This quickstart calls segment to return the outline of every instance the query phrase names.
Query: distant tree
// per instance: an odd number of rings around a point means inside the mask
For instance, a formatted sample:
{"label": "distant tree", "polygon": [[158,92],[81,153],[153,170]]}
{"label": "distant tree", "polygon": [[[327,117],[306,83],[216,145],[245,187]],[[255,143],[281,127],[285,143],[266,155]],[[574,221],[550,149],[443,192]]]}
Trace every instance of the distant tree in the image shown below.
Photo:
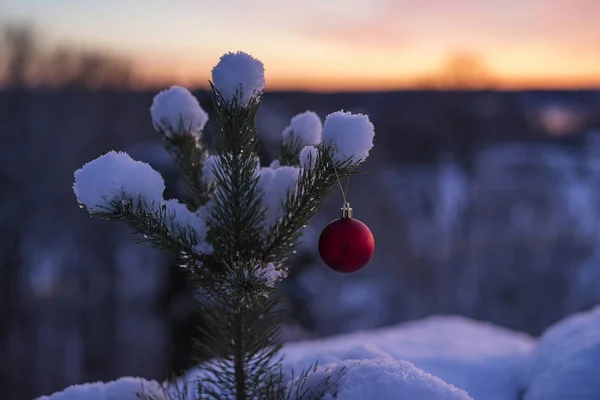
{"label": "distant tree", "polygon": [[51,86],[82,87],[92,89],[99,89],[130,88],[133,83],[133,70],[129,60],[115,56],[89,51],[83,51],[67,48],[59,48],[50,55],[47,64],[47,69],[52,75],[46,74],[43,80],[43,84]]}
{"label": "distant tree", "polygon": [[32,63],[37,50],[37,40],[35,31],[31,25],[8,25],[3,29],[1,37],[3,53],[5,53],[4,62],[5,75],[4,79],[9,85],[18,87],[25,86]]}
{"label": "distant tree", "polygon": [[471,89],[489,89],[494,87],[496,81],[492,72],[477,54],[466,52],[460,52],[450,55],[442,65],[438,71],[421,77],[416,80],[417,86],[426,89],[448,89],[452,90]]}

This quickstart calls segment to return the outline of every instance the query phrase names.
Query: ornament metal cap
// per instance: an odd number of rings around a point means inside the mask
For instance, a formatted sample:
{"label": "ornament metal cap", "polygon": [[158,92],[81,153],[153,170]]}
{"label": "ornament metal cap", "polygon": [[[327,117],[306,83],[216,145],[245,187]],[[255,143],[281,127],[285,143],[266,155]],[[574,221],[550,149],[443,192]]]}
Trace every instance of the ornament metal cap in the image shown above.
{"label": "ornament metal cap", "polygon": [[344,219],[348,219],[352,218],[353,214],[353,211],[348,202],[345,202],[343,206],[340,210],[341,218]]}

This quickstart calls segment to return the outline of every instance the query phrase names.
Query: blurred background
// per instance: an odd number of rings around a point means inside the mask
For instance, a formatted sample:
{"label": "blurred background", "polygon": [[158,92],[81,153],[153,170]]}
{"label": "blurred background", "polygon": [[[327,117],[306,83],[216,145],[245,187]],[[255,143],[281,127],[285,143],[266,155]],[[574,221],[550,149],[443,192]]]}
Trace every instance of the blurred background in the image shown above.
{"label": "blurred background", "polygon": [[78,383],[132,376],[160,379],[172,368],[183,369],[190,365],[193,325],[191,294],[182,277],[170,271],[162,254],[139,245],[121,225],[91,219],[78,207],[72,189],[74,170],[111,149],[127,151],[165,174],[168,198],[182,191],[150,122],[149,109],[154,94],[172,84],[185,85],[196,93],[203,107],[212,113],[207,81],[212,67],[226,51],[244,50],[265,62],[267,90],[257,123],[263,144],[262,161],[265,166],[275,157],[281,132],[293,115],[311,109],[323,117],[339,109],[368,114],[376,128],[375,146],[363,170],[369,172],[350,181],[349,197],[356,216],[370,227],[376,239],[376,256],[363,271],[347,276],[328,271],[315,252],[320,229],[337,216],[342,197],[336,192],[313,222],[284,285],[290,316],[285,335],[290,341],[386,326],[437,314],[459,314],[536,335],[558,319],[600,303],[600,51],[599,1],[591,0],[474,1],[334,0],[303,0],[302,5],[272,0],[207,2],[202,0],[157,1],[0,0],[0,361],[0,391],[4,400],[27,400]]}

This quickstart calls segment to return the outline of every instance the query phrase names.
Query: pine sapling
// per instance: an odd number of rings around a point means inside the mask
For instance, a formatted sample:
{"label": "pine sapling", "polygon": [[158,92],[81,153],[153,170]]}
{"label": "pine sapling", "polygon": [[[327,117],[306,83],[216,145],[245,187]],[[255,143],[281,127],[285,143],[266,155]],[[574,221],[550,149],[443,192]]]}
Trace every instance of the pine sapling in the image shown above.
{"label": "pine sapling", "polygon": [[[212,71],[211,87],[216,116],[216,151],[210,154],[202,134],[209,117],[191,93],[183,87],[172,87],[156,95],[150,111],[154,126],[171,156],[187,189],[185,199],[163,199],[164,183],[162,177],[147,164],[133,160],[125,153],[110,152],[86,164],[75,172],[74,191],[81,206],[93,216],[125,223],[138,237],[140,242],[165,251],[171,258],[171,265],[186,272],[196,290],[197,310],[203,317],[203,324],[198,329],[196,344],[209,359],[199,362],[198,371],[185,382],[186,389],[178,393],[181,399],[262,399],[319,398],[319,393],[302,388],[306,373],[295,379],[283,373],[280,330],[285,318],[277,306],[281,300],[276,284],[286,276],[288,260],[298,245],[303,229],[318,211],[321,203],[339,185],[339,180],[352,174],[360,163],[364,161],[373,145],[374,129],[366,116],[340,112],[332,114],[323,125],[316,114],[308,111],[293,118],[283,134],[279,157],[268,167],[262,167],[258,156],[259,144],[255,121],[265,84],[263,63],[247,54],[238,52],[224,54]],[[171,386],[165,396],[178,398]]]}

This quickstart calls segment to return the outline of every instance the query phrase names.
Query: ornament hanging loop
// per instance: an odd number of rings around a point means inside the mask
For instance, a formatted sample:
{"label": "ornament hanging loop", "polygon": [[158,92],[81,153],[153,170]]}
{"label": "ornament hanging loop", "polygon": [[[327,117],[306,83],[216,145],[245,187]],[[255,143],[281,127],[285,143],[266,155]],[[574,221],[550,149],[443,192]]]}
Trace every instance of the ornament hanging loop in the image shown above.
{"label": "ornament hanging loop", "polygon": [[[347,197],[350,179],[350,176],[347,177],[346,187],[345,191],[342,185],[340,178],[334,164],[333,167],[337,182],[339,186],[341,194],[343,198],[344,203],[342,209],[341,207],[341,212],[342,218],[352,218],[352,210],[348,202]],[[334,131],[334,137],[337,142],[336,135]]]}
{"label": "ornament hanging loop", "polygon": [[340,214],[342,219],[351,219],[353,215],[353,210],[348,202],[344,202],[344,204],[342,208],[340,210]]}

